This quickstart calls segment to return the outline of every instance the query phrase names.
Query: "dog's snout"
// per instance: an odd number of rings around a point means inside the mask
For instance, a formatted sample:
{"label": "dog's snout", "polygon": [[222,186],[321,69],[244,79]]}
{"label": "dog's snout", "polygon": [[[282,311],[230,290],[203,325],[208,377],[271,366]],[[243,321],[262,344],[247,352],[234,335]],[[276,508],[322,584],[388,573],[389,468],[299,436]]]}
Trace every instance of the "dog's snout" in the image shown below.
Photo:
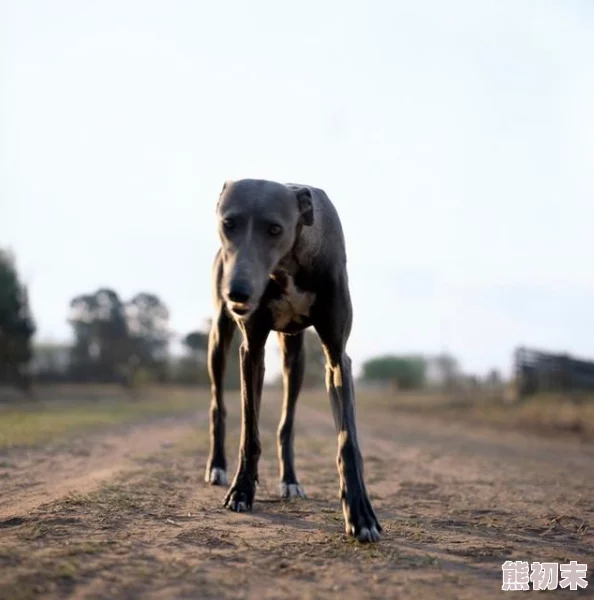
{"label": "dog's snout", "polygon": [[230,301],[242,304],[246,304],[249,300],[252,294],[252,289],[251,285],[247,282],[243,281],[236,281],[232,282],[229,288],[228,297]]}

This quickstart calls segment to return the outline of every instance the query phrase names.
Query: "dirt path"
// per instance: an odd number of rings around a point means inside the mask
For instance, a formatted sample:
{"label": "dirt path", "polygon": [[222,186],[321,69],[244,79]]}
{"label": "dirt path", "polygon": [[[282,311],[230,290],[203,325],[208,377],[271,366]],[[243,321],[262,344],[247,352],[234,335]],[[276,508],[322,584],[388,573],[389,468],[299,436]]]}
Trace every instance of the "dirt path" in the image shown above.
{"label": "dirt path", "polygon": [[[581,592],[555,591],[555,598],[594,596],[591,571],[594,566],[594,447],[565,441],[555,441],[373,409],[358,411],[368,487],[385,532],[379,545],[361,546],[344,538],[335,463],[336,437],[326,403],[318,410],[304,404],[299,407],[296,441],[297,473],[308,494],[308,500],[277,501],[277,469],[274,436],[279,409],[276,397],[266,397],[262,413],[263,455],[257,500],[252,514],[233,514],[220,507],[224,489],[206,486],[202,481],[207,445],[207,424],[170,421],[94,438],[85,444],[87,456],[76,454],[77,444],[34,467],[38,454],[8,457],[12,464],[2,470],[0,508],[0,598],[277,598],[490,598],[501,596],[501,564],[507,560],[551,562],[589,562],[589,587]],[[228,458],[235,459],[238,428],[237,404],[230,402]]]}
{"label": "dirt path", "polygon": [[73,493],[86,494],[135,464],[135,459],[157,452],[161,447],[169,445],[192,430],[187,420],[178,419],[162,420],[155,424],[144,424],[122,428],[116,432],[108,432],[73,438],[66,447],[25,450],[7,455],[5,459],[0,458],[0,480],[2,484],[0,500],[0,521],[4,521],[30,512],[41,505]]}

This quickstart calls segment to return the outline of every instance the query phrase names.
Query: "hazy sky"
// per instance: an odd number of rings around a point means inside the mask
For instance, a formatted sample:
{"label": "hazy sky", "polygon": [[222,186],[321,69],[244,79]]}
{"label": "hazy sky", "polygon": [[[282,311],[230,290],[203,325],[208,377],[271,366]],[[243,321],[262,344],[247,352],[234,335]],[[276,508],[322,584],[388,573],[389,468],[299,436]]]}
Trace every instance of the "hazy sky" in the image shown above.
{"label": "hazy sky", "polygon": [[[126,299],[141,289],[157,293],[171,307],[173,328],[182,334],[200,325],[211,314],[210,269],[217,246],[214,209],[223,180],[248,176],[309,183],[324,188],[338,207],[346,234],[355,318],[348,349],[357,367],[369,355],[386,352],[452,350],[467,370],[481,373],[493,366],[509,371],[512,350],[518,343],[594,357],[594,3],[589,0],[331,1],[288,3],[273,1],[86,1],[0,0],[0,244],[12,246],[29,287],[40,339],[68,339],[67,309],[71,296],[110,285]],[[267,363],[270,375],[278,366],[274,338]]]}

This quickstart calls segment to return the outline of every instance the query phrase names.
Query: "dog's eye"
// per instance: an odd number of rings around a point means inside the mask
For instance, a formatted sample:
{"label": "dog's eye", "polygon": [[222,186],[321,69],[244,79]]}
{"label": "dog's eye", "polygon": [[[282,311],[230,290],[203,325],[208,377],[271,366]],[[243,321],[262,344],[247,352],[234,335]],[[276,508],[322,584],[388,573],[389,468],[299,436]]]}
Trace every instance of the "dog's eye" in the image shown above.
{"label": "dog's eye", "polygon": [[222,223],[224,229],[229,231],[234,229],[235,225],[234,221],[231,219],[224,219]]}
{"label": "dog's eye", "polygon": [[280,225],[274,224],[270,226],[268,230],[269,234],[273,236],[277,236],[281,234],[282,232],[282,228]]}

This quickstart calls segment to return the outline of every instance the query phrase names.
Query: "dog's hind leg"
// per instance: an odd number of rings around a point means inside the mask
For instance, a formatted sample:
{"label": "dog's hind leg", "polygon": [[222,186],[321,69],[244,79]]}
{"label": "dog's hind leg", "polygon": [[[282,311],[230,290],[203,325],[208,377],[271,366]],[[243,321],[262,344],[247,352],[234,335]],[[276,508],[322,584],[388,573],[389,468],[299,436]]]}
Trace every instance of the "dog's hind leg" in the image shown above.
{"label": "dog's hind leg", "polygon": [[227,355],[235,329],[235,325],[221,303],[210,330],[208,346],[208,369],[211,385],[210,424],[210,452],[205,474],[205,482],[215,485],[227,485],[227,480],[225,446],[225,428],[226,412],[223,395],[223,381],[225,372]]}
{"label": "dog's hind leg", "polygon": [[354,386],[350,359],[345,350],[352,324],[352,310],[346,274],[329,280],[326,289],[327,296],[316,321],[315,326],[321,340],[326,357],[326,382],[338,437],[338,450],[337,463],[340,480],[340,492],[347,535],[353,536],[362,542],[375,542],[379,540],[382,529],[369,499],[364,480],[364,465],[357,438]]}
{"label": "dog's hind leg", "polygon": [[294,421],[296,404],[303,380],[305,369],[304,332],[295,335],[279,334],[279,341],[283,358],[283,375],[284,393],[282,414],[277,434],[277,442],[280,471],[280,493],[282,498],[305,497],[304,491],[296,477],[294,465]]}

